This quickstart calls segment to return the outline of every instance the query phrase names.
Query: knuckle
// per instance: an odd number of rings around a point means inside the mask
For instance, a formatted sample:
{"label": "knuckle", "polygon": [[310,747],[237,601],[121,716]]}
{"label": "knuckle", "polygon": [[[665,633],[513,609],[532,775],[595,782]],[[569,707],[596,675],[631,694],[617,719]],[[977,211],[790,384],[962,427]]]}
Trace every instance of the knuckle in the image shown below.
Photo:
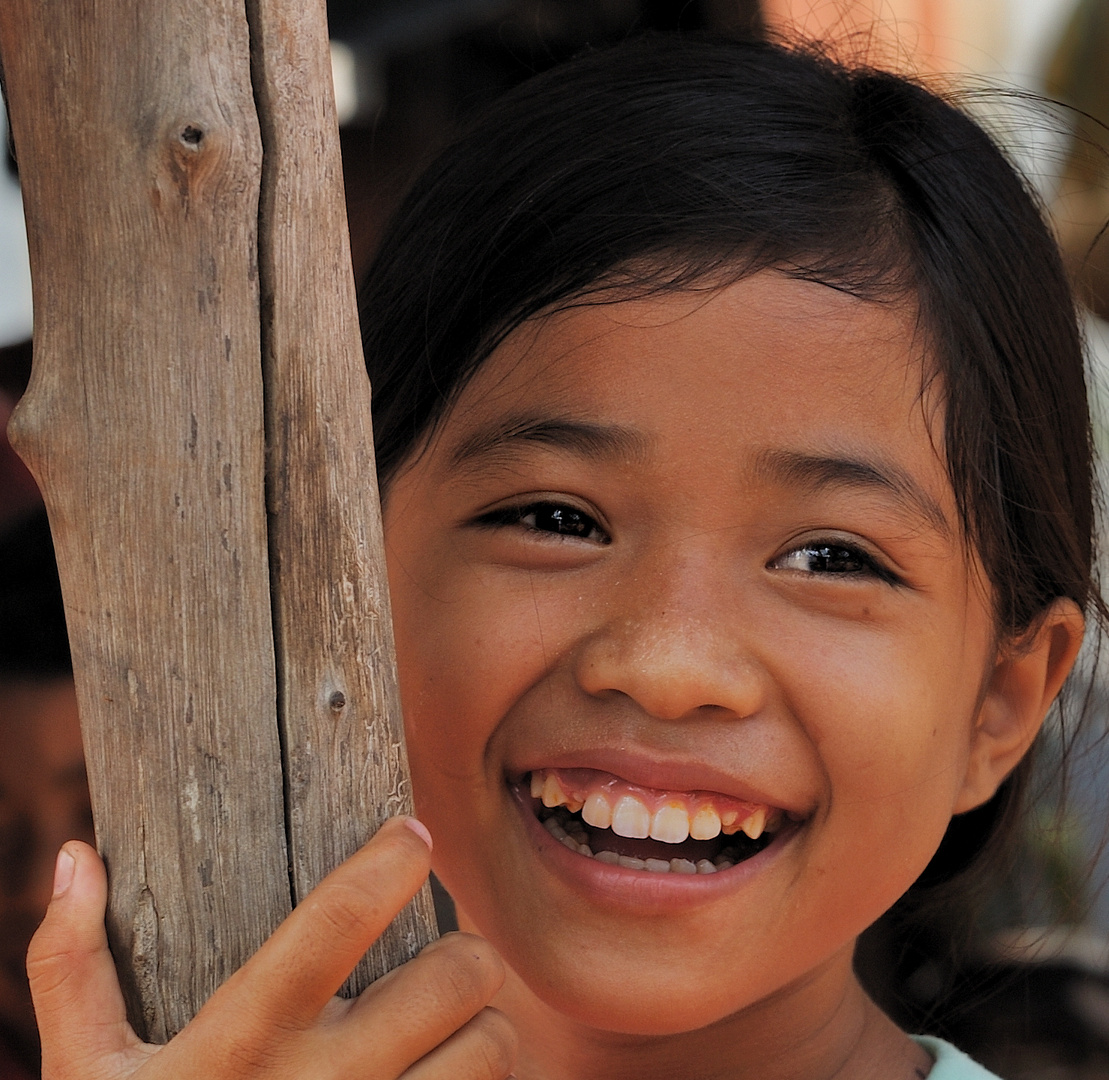
{"label": "knuckle", "polygon": [[311,1023],[305,1019],[300,998],[279,994],[258,993],[252,990],[246,982],[236,989],[245,991],[222,996],[227,984],[217,990],[202,1012],[206,1025],[211,1024],[214,1030],[219,1031],[221,1019],[234,1018],[234,1025],[226,1029],[226,1037],[234,1041],[241,1053],[249,1054],[258,1053],[266,1057],[284,1054],[287,1047],[296,1041]]}
{"label": "knuckle", "polygon": [[55,957],[59,952],[52,939],[53,935],[49,933],[47,923],[42,923],[30,939],[26,957],[27,966],[39,965]]}
{"label": "knuckle", "polygon": [[253,1038],[232,1040],[226,1044],[219,1058],[229,1077],[255,1077],[259,1075],[296,1075],[296,1067],[299,1062],[293,1048],[283,1041],[278,1040],[271,1042]]}
{"label": "knuckle", "polygon": [[296,1070],[300,1060],[302,1033],[283,1026],[270,1018],[249,1009],[235,1009],[233,1024],[227,1024],[228,1017],[224,1016],[221,1022],[214,1023],[209,1015],[201,1033],[211,1060],[221,1062],[219,1076],[231,1080],[242,1077],[302,1075]]}
{"label": "knuckle", "polygon": [[498,970],[500,961],[486,943],[469,935],[453,935],[440,940],[444,943],[437,949],[433,957],[435,994],[443,1003],[462,1011],[475,1011],[489,998],[499,985]]}
{"label": "knuckle", "polygon": [[503,1013],[491,1008],[485,1008],[471,1023],[471,1043],[470,1050],[474,1067],[471,1071],[474,1080],[502,1080],[512,1069],[515,1063],[517,1051],[517,1035],[511,1023]]}
{"label": "knuckle", "polygon": [[470,933],[459,931],[454,931],[443,935],[428,948],[434,951],[464,955],[476,966],[488,972],[491,978],[503,978],[504,968],[498,953],[486,939]]}
{"label": "knuckle", "polygon": [[465,1013],[475,1011],[483,1001],[480,982],[470,966],[461,958],[450,958],[439,965],[435,982],[435,995],[446,1008],[452,1013],[460,1012]]}
{"label": "knuckle", "polygon": [[58,949],[51,944],[37,939],[37,934],[28,950],[26,961],[27,973],[33,996],[39,1000],[54,996],[74,983],[74,978],[85,955],[83,949]]}
{"label": "knuckle", "polygon": [[313,916],[317,934],[345,942],[355,943],[364,940],[373,924],[377,913],[373,905],[368,903],[365,895],[356,888],[339,883],[332,883],[317,891],[321,894],[313,900]]}

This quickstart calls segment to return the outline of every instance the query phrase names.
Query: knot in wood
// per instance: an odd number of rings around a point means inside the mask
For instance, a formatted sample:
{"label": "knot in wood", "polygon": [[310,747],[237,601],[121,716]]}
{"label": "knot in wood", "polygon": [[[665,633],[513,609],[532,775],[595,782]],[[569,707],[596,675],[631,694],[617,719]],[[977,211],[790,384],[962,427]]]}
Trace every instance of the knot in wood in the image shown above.
{"label": "knot in wood", "polygon": [[337,713],[342,711],[346,704],[346,700],[345,696],[342,692],[337,690],[332,693],[329,700],[329,705],[332,711]]}
{"label": "knot in wood", "polygon": [[193,206],[201,213],[214,213],[214,205],[208,203],[214,188],[247,179],[251,167],[249,161],[236,161],[231,153],[234,145],[233,131],[214,116],[198,116],[199,110],[172,118],[163,132],[163,161],[165,184],[160,183],[155,205],[161,207],[160,198],[169,196],[169,205],[175,205],[188,213]]}

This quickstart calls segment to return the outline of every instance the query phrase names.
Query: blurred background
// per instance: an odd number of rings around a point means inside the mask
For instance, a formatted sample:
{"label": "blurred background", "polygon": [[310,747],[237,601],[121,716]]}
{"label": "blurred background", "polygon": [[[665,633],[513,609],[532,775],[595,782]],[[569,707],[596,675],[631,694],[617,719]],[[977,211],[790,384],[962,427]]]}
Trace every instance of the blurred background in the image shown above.
{"label": "blurred background", "polygon": [[[993,130],[1031,180],[1048,209],[1086,312],[1097,442],[1104,462],[1109,442],[1109,238],[1101,237],[1109,212],[1109,0],[328,0],[334,69],[355,273],[371,258],[383,225],[413,176],[472,112],[514,84],[581,51],[645,31],[830,37],[844,53],[917,74],[958,95]],[[959,910],[925,913],[913,921],[886,919],[859,946],[859,972],[880,1002],[907,1029],[945,1035],[1008,1080],[1109,1079],[1109,759],[1102,741],[1109,712],[1108,682],[1091,654],[1075,692],[1091,694],[1093,723],[1077,741],[1056,724],[1048,734],[1036,814],[1011,866],[1003,868]],[[64,619],[49,533],[35,486],[2,435],[11,410],[26,386],[31,364],[31,288],[17,172],[10,154],[0,169],[0,1080],[24,1080],[38,1075],[38,1051],[23,966],[25,948],[49,896],[54,854],[65,839],[92,836]],[[1067,757],[1070,781],[1063,789],[1057,765]]]}

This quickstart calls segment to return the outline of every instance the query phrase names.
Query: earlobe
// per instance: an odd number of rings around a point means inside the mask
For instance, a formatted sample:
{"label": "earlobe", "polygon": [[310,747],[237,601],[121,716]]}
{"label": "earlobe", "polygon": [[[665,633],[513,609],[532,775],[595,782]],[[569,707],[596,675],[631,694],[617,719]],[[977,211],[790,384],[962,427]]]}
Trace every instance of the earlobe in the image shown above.
{"label": "earlobe", "polygon": [[1084,634],[1084,618],[1076,603],[1068,598],[1058,598],[1048,609],[1043,618],[1027,638],[1001,647],[979,713],[970,748],[965,779],[953,812],[961,813],[987,802],[1029,749],[1076,659]]}

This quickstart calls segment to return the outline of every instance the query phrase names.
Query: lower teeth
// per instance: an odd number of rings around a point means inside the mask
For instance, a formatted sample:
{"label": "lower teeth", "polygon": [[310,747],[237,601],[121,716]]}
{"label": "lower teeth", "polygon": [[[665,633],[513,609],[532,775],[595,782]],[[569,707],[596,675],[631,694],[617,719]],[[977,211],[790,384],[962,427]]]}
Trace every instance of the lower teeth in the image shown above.
{"label": "lower teeth", "polygon": [[601,850],[595,853],[589,845],[587,836],[578,819],[561,810],[542,820],[543,826],[555,839],[574,852],[609,865],[618,865],[625,868],[658,873],[672,873],[688,875],[710,874],[733,867],[743,858],[736,847],[727,847],[711,860],[703,859],[696,862],[682,858],[673,858],[668,861],[654,858],[641,859],[620,855],[610,850]]}

